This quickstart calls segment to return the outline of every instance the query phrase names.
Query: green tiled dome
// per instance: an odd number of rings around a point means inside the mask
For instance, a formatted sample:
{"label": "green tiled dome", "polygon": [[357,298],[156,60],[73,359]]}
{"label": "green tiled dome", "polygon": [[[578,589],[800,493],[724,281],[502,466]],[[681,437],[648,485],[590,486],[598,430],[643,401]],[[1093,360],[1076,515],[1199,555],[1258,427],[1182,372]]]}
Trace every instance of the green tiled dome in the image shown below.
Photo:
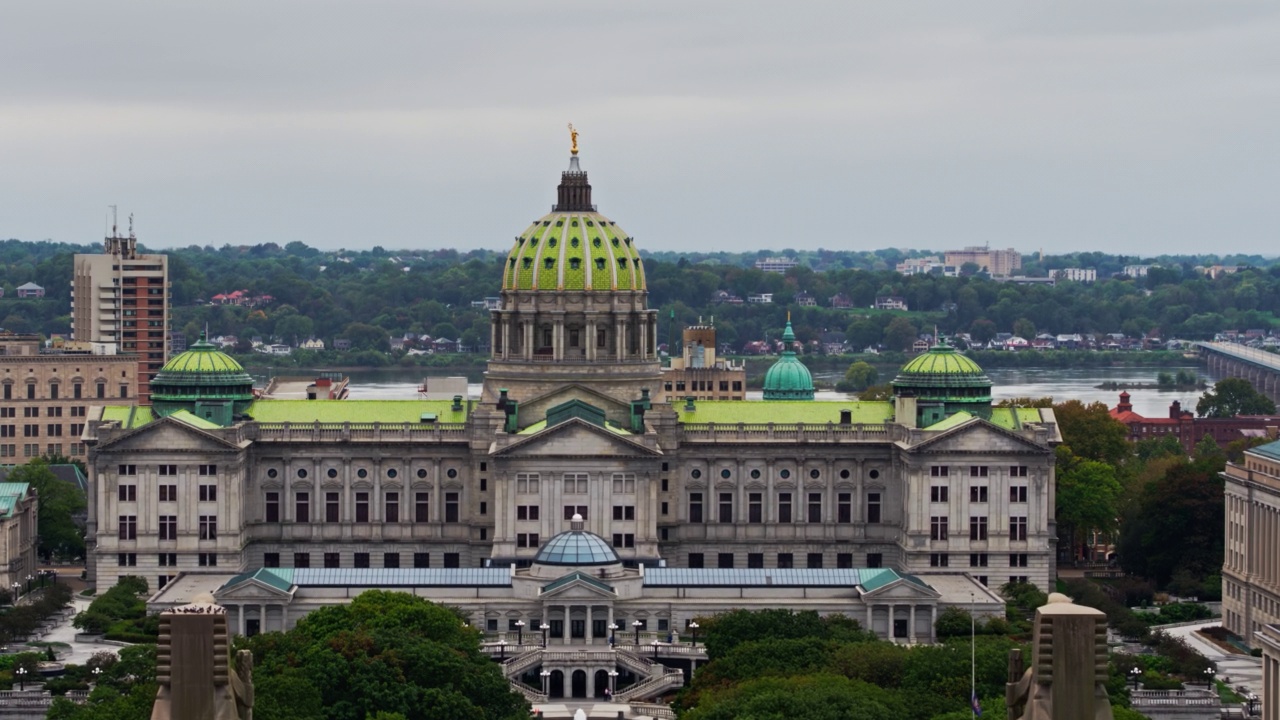
{"label": "green tiled dome", "polygon": [[770,367],[765,376],[763,388],[763,396],[765,400],[813,400],[815,391],[810,371],[796,356],[792,346],[796,339],[789,319],[781,339],[786,347],[780,358]]}
{"label": "green tiled dome", "polygon": [[202,338],[190,346],[188,350],[170,359],[162,368],[155,381],[172,378],[175,382],[190,384],[198,375],[215,382],[220,382],[230,376],[249,378],[242,366],[233,358],[222,352],[214,345]]}
{"label": "green tiled dome", "polygon": [[947,414],[961,410],[982,412],[990,407],[992,382],[979,365],[948,344],[938,344],[906,364],[892,383],[894,394],[900,397],[914,397],[924,401],[935,401],[945,404]]}
{"label": "green tiled dome", "polygon": [[202,337],[187,350],[169,360],[151,382],[153,409],[162,417],[181,410],[187,410],[202,418],[224,425],[229,424],[232,416],[243,412],[254,398],[252,379],[239,363]]}
{"label": "green tiled dome", "polygon": [[645,282],[642,261],[630,237],[612,221],[597,213],[554,212],[536,221],[519,236],[507,257],[503,283],[503,290],[644,290]]}
{"label": "green tiled dome", "polygon": [[908,362],[901,370],[901,374],[918,375],[979,376],[986,378],[985,373],[978,364],[949,345],[935,345],[931,349]]}

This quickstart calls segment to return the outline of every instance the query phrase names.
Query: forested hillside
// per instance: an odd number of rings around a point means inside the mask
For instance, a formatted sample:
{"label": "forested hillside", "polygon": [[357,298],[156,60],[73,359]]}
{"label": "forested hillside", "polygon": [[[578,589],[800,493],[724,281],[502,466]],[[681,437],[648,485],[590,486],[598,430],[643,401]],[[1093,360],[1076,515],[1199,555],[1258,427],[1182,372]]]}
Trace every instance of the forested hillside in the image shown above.
{"label": "forested hillside", "polygon": [[[785,275],[764,273],[750,266],[762,253],[698,255],[653,254],[645,260],[652,307],[662,310],[661,339],[683,324],[714,316],[721,340],[735,344],[777,335],[791,310],[798,338],[811,341],[825,331],[846,331],[854,348],[882,342],[894,349],[935,325],[945,332],[972,332],[979,338],[1003,331],[1028,336],[1038,333],[1122,332],[1135,337],[1157,328],[1164,337],[1207,338],[1224,329],[1271,328],[1280,309],[1280,268],[1260,257],[1166,257],[1141,260],[1163,264],[1141,279],[1104,280],[1094,284],[1064,282],[1052,287],[1000,283],[984,277],[900,276],[892,265],[910,253],[893,249],[871,252],[820,251],[784,252],[802,263]],[[286,342],[347,336],[358,348],[385,349],[385,338],[409,332],[461,340],[468,345],[488,340],[488,313],[470,303],[498,293],[503,254],[480,250],[389,251],[376,246],[368,250],[321,251],[296,242],[288,245],[193,247],[170,250],[175,328],[193,337],[207,324],[212,334],[277,337]],[[0,242],[0,328],[51,334],[69,331],[69,285],[73,252],[98,252],[100,247],[12,240]],[[1027,273],[1065,266],[1098,267],[1100,277],[1140,259],[1089,253],[1028,261]],[[209,305],[210,297],[235,290],[272,295],[274,301],[260,308]],[[773,293],[773,304],[712,304],[711,297],[719,289],[742,298],[754,293]],[[1194,269],[1196,265],[1247,263],[1252,267],[1212,280]],[[868,310],[878,295],[901,295],[911,313]],[[14,288],[31,280],[47,288],[45,299],[15,299]],[[855,309],[831,310],[830,297],[847,295]],[[798,307],[794,301],[802,290],[817,299],[818,307]]]}

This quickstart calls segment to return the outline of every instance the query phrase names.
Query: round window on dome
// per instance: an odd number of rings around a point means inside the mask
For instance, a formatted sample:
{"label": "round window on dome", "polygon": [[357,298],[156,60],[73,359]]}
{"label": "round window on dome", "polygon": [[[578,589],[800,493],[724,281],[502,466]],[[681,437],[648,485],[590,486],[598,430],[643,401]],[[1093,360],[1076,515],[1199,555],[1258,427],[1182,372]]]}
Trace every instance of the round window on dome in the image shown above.
{"label": "round window on dome", "polygon": [[619,240],[616,238],[612,238],[612,243],[614,247],[618,247],[619,245]]}
{"label": "round window on dome", "polygon": [[563,225],[563,221],[561,220],[557,220],[555,224],[556,224],[557,227],[562,227]]}
{"label": "round window on dome", "polygon": [[598,248],[601,247],[601,242],[600,238],[594,238],[593,241],[593,245]]}
{"label": "round window on dome", "polygon": [[750,472],[750,477],[753,479],[758,479],[762,473],[757,469],[752,469]]}
{"label": "round window on dome", "polygon": [[297,477],[301,478],[305,478],[309,475],[305,468],[301,468],[297,470]]}
{"label": "round window on dome", "polygon": [[278,471],[273,468],[272,469],[268,469],[266,474],[268,478],[274,478],[278,477]]}
{"label": "round window on dome", "polygon": [[691,471],[691,477],[695,479],[700,478],[702,474],[699,469],[695,469]]}
{"label": "round window on dome", "polygon": [[361,468],[357,470],[357,478],[367,478],[368,472],[366,468]]}
{"label": "round window on dome", "polygon": [[556,247],[558,242],[555,238],[551,238],[548,243],[548,246],[552,248]]}
{"label": "round window on dome", "polygon": [[591,220],[587,220],[586,223],[587,226],[592,227],[594,226],[594,222]]}
{"label": "round window on dome", "polygon": [[571,246],[575,248],[579,247],[580,242],[578,238],[574,236],[571,240]]}
{"label": "round window on dome", "polygon": [[571,224],[573,227],[577,227],[578,226],[578,222],[576,219],[572,221]]}
{"label": "round window on dome", "polygon": [[326,473],[329,478],[336,478],[338,474],[337,470],[334,468],[329,468]]}
{"label": "round window on dome", "polygon": [[426,469],[418,469],[416,473],[417,477],[421,479],[425,479],[428,474]]}
{"label": "round window on dome", "polygon": [[398,475],[398,471],[393,468],[387,470],[387,477],[395,479]]}
{"label": "round window on dome", "polygon": [[451,468],[446,472],[447,477],[452,479],[457,477],[458,473],[456,469]]}
{"label": "round window on dome", "polygon": [[782,479],[786,479],[790,478],[791,474],[788,469],[782,469],[779,474]]}
{"label": "round window on dome", "polygon": [[723,469],[720,474],[722,478],[726,479],[730,478],[732,474],[729,469]]}

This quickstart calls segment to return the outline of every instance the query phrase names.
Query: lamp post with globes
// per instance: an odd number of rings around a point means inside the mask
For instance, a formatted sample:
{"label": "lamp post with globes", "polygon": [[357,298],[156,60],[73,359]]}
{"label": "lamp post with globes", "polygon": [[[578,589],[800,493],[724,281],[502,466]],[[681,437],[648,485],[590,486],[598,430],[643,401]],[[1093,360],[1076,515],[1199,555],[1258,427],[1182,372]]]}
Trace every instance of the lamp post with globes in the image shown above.
{"label": "lamp post with globes", "polygon": [[20,691],[25,691],[25,677],[28,671],[25,667],[20,667],[15,670],[15,674],[19,677],[20,683]]}
{"label": "lamp post with globes", "polygon": [[616,681],[619,674],[614,668],[608,671],[609,682],[610,698],[611,700],[616,693]]}
{"label": "lamp post with globes", "polygon": [[658,641],[656,638],[651,642],[653,649],[654,661],[656,662],[658,659],[659,639]]}
{"label": "lamp post with globes", "polygon": [[95,685],[97,681],[102,672],[102,668],[100,666],[94,668],[92,672],[94,680]]}
{"label": "lamp post with globes", "polygon": [[1139,684],[1139,679],[1142,674],[1142,669],[1136,666],[1131,669],[1129,674],[1133,684],[1133,690],[1137,691]]}
{"label": "lamp post with globes", "polygon": [[542,688],[543,694],[549,696],[549,679],[552,673],[548,670],[545,669],[540,672],[540,676],[542,680]]}
{"label": "lamp post with globes", "polygon": [[547,645],[548,632],[550,628],[549,624],[544,621],[539,625],[542,635],[542,648],[545,649]]}
{"label": "lamp post with globes", "polygon": [[695,649],[697,646],[697,632],[700,626],[696,621],[691,621],[688,626],[692,633],[692,645]]}
{"label": "lamp post with globes", "polygon": [[523,645],[523,629],[526,624],[523,620],[517,620],[515,624],[517,628],[518,634],[518,645]]}
{"label": "lamp post with globes", "polygon": [[615,623],[610,623],[608,627],[609,633],[609,643],[611,647],[615,646],[616,642],[616,630],[618,629],[618,625]]}
{"label": "lamp post with globes", "polygon": [[638,647],[640,643],[640,629],[643,623],[639,620],[635,620],[632,624],[635,634],[635,643]]}
{"label": "lamp post with globes", "polygon": [[34,580],[34,576],[30,574],[26,575],[27,587],[27,593],[31,593],[32,581]]}
{"label": "lamp post with globes", "polygon": [[15,606],[17,602],[21,595],[21,583],[16,581],[12,584],[13,594],[13,603]]}

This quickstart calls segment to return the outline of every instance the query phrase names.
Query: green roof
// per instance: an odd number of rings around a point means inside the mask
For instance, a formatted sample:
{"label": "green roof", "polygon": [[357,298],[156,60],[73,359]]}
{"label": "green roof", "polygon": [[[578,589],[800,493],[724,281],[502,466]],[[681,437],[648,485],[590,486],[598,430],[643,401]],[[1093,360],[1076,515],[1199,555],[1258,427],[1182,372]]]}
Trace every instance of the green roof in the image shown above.
{"label": "green roof", "polygon": [[1246,452],[1260,455],[1270,459],[1280,461],[1280,441],[1276,441],[1251,448]]}
{"label": "green roof", "polygon": [[601,290],[642,290],[646,287],[642,261],[631,237],[609,219],[595,212],[553,212],[532,223],[516,240],[507,258],[503,278],[503,290]]}
{"label": "green roof", "polygon": [[869,569],[859,570],[862,575],[862,580],[861,585],[868,591],[873,591],[885,586],[902,578],[896,571],[886,568],[879,569]]}
{"label": "green roof", "polygon": [[924,429],[932,431],[938,431],[947,430],[958,426],[976,417],[968,412],[961,411],[949,416],[937,423],[936,423]]}
{"label": "green roof", "polygon": [[696,401],[694,411],[688,411],[684,402],[673,402],[672,406],[682,423],[811,423],[839,423],[841,410],[850,410],[853,424],[882,424],[892,420],[894,413],[893,402],[880,401]]}
{"label": "green roof", "polygon": [[108,406],[103,408],[102,421],[115,421],[120,423],[122,429],[132,429],[141,427],[153,421],[155,417],[150,407],[144,406]]}
{"label": "green roof", "polygon": [[792,400],[812,400],[814,396],[814,387],[810,371],[796,356],[792,348],[795,338],[790,320],[788,319],[782,338],[786,348],[779,359],[770,367],[765,376],[763,386],[764,399],[769,401]]}
{"label": "green roof", "polygon": [[18,501],[25,497],[29,489],[29,483],[7,482],[2,482],[0,485],[0,517],[9,517],[12,513]]}
{"label": "green roof", "polygon": [[222,585],[219,590],[230,588],[252,579],[256,580],[284,592],[288,592],[293,585],[293,568],[263,568],[253,571],[242,573],[232,578]]}
{"label": "green roof", "polygon": [[324,423],[420,423],[423,414],[434,414],[442,423],[458,423],[466,421],[468,404],[464,402],[461,410],[453,411],[451,400],[259,400],[252,403],[246,413],[257,422]]}
{"label": "green roof", "polygon": [[200,429],[209,430],[222,428],[218,424],[199,417],[185,410],[180,410],[167,416],[190,426]]}
{"label": "green roof", "polygon": [[546,593],[568,584],[576,580],[581,580],[586,583],[609,592],[615,592],[613,587],[589,574],[579,571],[575,571],[564,576],[542,587],[542,593]]}
{"label": "green roof", "polygon": [[949,345],[935,345],[931,349],[908,362],[901,370],[900,374],[923,375],[975,375],[985,377],[985,373],[978,364]]}
{"label": "green roof", "polygon": [[242,378],[248,378],[242,366],[232,357],[222,352],[215,346],[202,339],[190,346],[188,350],[173,357],[162,368],[156,379],[172,373],[193,374],[201,374],[217,380],[224,376],[233,376],[238,384]]}

